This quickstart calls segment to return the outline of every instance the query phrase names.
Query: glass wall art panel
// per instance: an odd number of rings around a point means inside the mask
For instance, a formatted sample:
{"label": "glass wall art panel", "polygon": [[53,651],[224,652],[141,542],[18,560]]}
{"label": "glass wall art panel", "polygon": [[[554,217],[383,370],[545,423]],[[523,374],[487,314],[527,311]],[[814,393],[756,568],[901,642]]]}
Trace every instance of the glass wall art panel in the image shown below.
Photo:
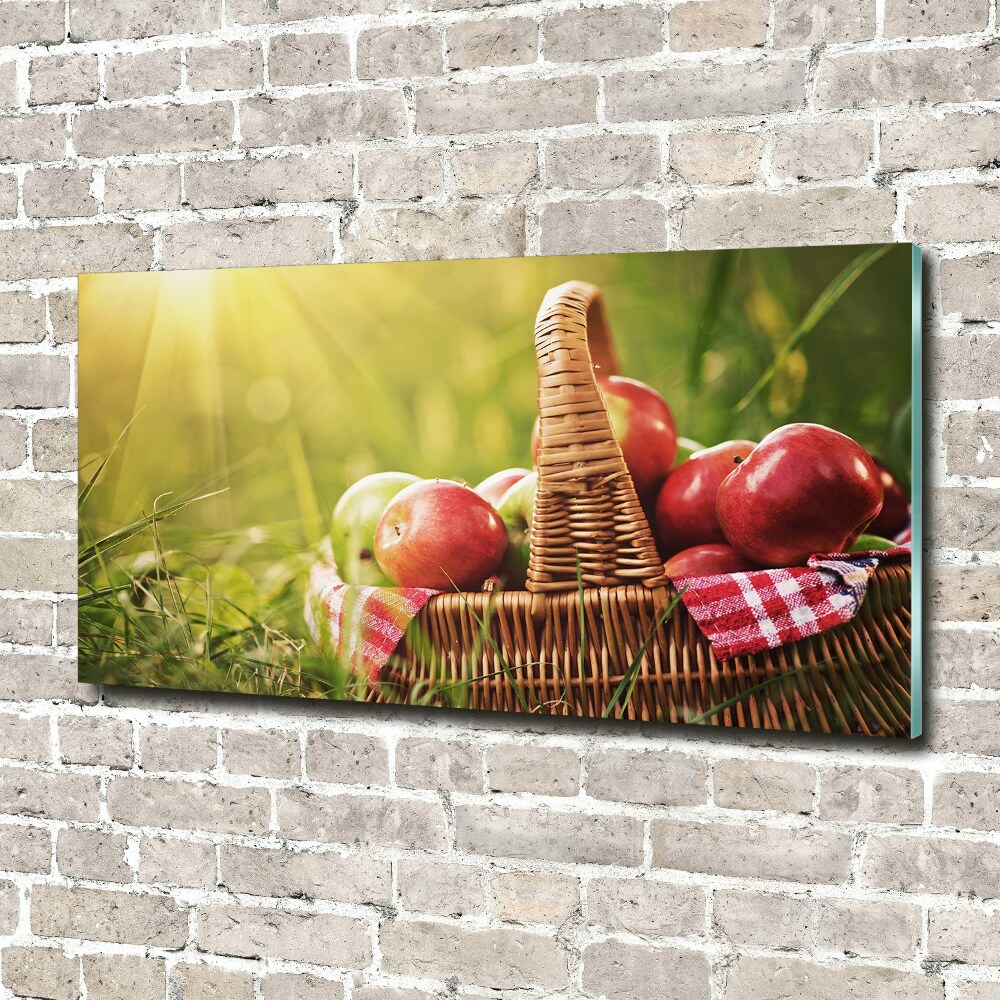
{"label": "glass wall art panel", "polygon": [[79,282],[79,677],[86,682],[469,710],[905,738],[920,733],[920,255],[910,243],[620,255],[83,275]]}

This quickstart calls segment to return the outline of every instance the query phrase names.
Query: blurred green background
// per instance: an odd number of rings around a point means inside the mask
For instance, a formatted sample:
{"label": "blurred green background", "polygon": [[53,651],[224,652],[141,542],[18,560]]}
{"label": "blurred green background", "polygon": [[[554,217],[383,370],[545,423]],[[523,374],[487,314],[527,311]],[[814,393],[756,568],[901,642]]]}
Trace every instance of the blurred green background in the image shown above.
{"label": "blurred green background", "polygon": [[[80,458],[83,484],[108,459],[81,506],[81,635],[81,676],[89,680],[345,696],[344,679],[312,649],[301,618],[303,575],[339,494],[359,476],[387,469],[477,482],[501,468],[531,464],[530,433],[536,414],[533,321],[545,291],[572,278],[601,287],[624,372],[662,391],[674,412],[680,434],[708,445],[733,437],[756,439],[793,420],[821,422],[851,435],[909,481],[911,401],[911,249],[900,245],[410,263],[84,276],[80,280]],[[149,520],[155,511],[213,492],[162,519]],[[758,393],[739,406],[764,375]]]}

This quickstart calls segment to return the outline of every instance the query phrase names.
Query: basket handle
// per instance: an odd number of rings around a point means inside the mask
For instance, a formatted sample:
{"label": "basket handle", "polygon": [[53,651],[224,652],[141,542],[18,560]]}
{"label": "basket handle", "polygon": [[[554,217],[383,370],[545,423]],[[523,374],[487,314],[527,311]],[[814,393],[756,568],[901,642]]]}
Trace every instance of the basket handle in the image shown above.
{"label": "basket handle", "polygon": [[584,585],[591,587],[642,583],[652,588],[668,585],[647,519],[642,509],[595,376],[595,367],[604,375],[618,372],[602,297],[595,286],[573,280],[548,291],[536,318],[535,337],[538,375],[539,445],[536,463],[539,477],[532,525],[527,590],[537,593],[576,590],[578,559]]}

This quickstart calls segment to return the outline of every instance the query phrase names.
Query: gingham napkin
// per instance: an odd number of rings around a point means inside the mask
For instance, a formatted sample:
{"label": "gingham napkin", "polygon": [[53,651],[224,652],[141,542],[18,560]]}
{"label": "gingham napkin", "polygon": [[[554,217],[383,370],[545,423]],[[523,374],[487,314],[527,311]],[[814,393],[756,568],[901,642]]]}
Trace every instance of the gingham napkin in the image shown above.
{"label": "gingham napkin", "polygon": [[677,577],[672,581],[676,587],[686,586],[681,598],[720,661],[743,655],[750,655],[824,632],[852,620],[863,602],[871,576],[881,562],[899,562],[910,558],[910,548],[902,546],[890,550],[842,554],[812,555],[806,566],[694,577]]}
{"label": "gingham napkin", "polygon": [[327,554],[312,566],[306,606],[306,618],[313,636],[320,645],[328,649],[357,676],[367,676],[372,683],[380,680],[382,672],[409,624],[430,598],[441,591],[419,588],[390,588],[346,585],[340,578],[332,556]]}

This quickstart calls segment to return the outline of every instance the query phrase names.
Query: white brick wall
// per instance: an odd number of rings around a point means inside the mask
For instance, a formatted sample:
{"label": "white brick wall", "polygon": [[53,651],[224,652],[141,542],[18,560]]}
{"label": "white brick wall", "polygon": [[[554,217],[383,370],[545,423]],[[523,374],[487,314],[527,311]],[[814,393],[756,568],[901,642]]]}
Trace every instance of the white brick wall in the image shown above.
{"label": "white brick wall", "polygon": [[[995,0],[665,0],[356,0],[0,0],[0,997],[286,1000],[402,1000],[496,996],[712,1000],[997,1000],[1000,996],[1000,532],[1000,47]],[[86,687],[75,683],[75,278],[78,271],[912,238],[928,245],[927,425],[929,498],[927,739],[908,746],[449,715]]]}

